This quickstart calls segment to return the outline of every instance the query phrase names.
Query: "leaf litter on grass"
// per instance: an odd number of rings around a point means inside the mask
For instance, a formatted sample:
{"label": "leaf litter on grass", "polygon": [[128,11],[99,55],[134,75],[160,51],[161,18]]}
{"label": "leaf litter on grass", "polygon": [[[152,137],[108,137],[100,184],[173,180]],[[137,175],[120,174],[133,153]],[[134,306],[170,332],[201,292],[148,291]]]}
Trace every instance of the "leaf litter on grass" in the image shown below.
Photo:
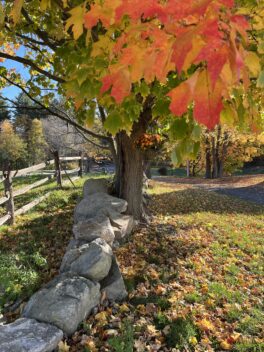
{"label": "leaf litter on grass", "polygon": [[263,276],[263,252],[264,208],[211,192],[191,189],[182,185],[178,187],[155,183],[152,193],[151,209],[153,216],[150,226],[137,229],[126,244],[116,250],[117,255],[129,293],[127,301],[120,304],[105,304],[100,307],[97,315],[89,317],[71,339],[65,341],[72,351],[130,351],[132,342],[134,351],[198,351],[229,351],[245,352],[264,351],[263,323],[264,325],[263,304],[264,281]]}

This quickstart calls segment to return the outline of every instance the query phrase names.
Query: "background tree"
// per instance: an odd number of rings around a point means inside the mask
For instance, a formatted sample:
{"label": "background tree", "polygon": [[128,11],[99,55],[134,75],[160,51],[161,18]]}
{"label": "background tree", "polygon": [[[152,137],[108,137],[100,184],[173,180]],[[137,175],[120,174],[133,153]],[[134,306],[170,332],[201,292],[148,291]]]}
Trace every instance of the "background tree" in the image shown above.
{"label": "background tree", "polygon": [[218,126],[212,131],[203,128],[200,151],[195,159],[191,161],[191,168],[193,167],[197,170],[195,174],[200,174],[204,173],[206,178],[220,178],[226,175],[230,175],[243,167],[245,163],[251,161],[258,156],[263,155],[264,151],[264,140],[263,133],[242,132],[237,129],[231,128],[225,125]]}
{"label": "background tree", "polygon": [[11,115],[7,107],[7,104],[5,100],[1,99],[1,96],[0,98],[0,122],[4,121],[5,120],[9,120],[11,119]]}
{"label": "background tree", "polygon": [[22,139],[15,133],[12,124],[7,119],[1,123],[0,128],[0,164],[3,171],[10,167],[14,168],[14,169],[19,167],[19,163],[21,163],[25,157],[26,146]]}
{"label": "background tree", "polygon": [[43,161],[47,158],[47,151],[48,147],[43,133],[43,128],[41,120],[37,119],[33,119],[31,125],[31,127],[29,131],[29,143],[27,147],[28,151],[28,158],[31,164],[37,164]]}

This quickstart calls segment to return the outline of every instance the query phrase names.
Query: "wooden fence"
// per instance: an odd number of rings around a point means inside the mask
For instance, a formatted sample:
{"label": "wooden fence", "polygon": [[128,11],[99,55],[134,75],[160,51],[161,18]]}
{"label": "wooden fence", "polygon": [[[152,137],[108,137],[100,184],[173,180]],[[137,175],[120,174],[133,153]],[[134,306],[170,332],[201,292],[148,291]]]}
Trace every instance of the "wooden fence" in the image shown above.
{"label": "wooden fence", "polygon": [[[38,204],[47,197],[51,192],[45,194],[16,210],[14,204],[14,198],[30,191],[31,190],[47,183],[50,179],[55,178],[57,179],[57,183],[61,188],[62,184],[62,174],[66,175],[68,178],[68,182],[74,183],[72,181],[82,176],[83,159],[80,155],[75,157],[61,157],[57,160],[51,160],[45,163],[43,163],[19,170],[10,170],[4,174],[3,178],[0,182],[4,182],[4,191],[6,195],[5,197],[0,197],[0,205],[7,203],[6,205],[7,214],[0,218],[0,226],[8,222],[12,225],[15,221],[15,217],[22,214],[26,212]],[[17,190],[13,190],[13,179],[21,176],[25,176],[40,170],[44,170],[49,165],[55,165],[55,168],[51,174],[44,178],[33,183]],[[79,160],[79,168],[72,170],[61,169],[61,162],[63,161],[67,162]],[[78,172],[78,177],[70,178],[70,174]]]}

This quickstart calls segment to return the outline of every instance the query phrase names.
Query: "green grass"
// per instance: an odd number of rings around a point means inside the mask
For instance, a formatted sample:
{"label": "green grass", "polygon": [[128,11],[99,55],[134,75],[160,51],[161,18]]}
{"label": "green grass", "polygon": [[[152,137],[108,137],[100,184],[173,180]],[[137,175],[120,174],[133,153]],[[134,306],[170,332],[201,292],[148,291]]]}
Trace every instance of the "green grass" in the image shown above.
{"label": "green grass", "polygon": [[[214,351],[222,351],[227,339],[233,332],[242,334],[236,343],[231,343],[232,351],[264,351],[259,342],[263,337],[263,301],[264,287],[260,284],[263,277],[264,231],[264,208],[238,199],[205,190],[191,189],[183,185],[172,185],[155,182],[150,192],[152,196],[151,209],[154,216],[150,227],[134,235],[126,250],[121,248],[119,260],[123,264],[124,270],[129,272],[129,281],[133,280],[132,270],[135,278],[143,274],[146,279],[145,285],[150,293],[142,300],[142,283],[129,289],[133,297],[132,301],[146,306],[150,303],[154,303],[159,313],[150,319],[162,334],[165,325],[170,326],[171,335],[165,334],[166,345],[181,350],[188,349],[207,350],[205,345],[199,342],[207,338]],[[159,307],[158,301],[149,300],[152,292],[156,290],[157,285],[163,285],[166,295],[159,298],[167,300],[172,306]],[[167,317],[181,315],[180,327],[171,328],[172,320]],[[154,268],[158,275],[156,280],[149,279],[148,272]],[[205,319],[211,324],[208,329],[199,323]],[[136,253],[128,262],[129,253]],[[169,279],[169,274],[175,274],[173,279]],[[181,336],[176,335],[182,330]],[[196,328],[201,328],[198,334]],[[130,266],[128,271],[127,262]]]}
{"label": "green grass", "polygon": [[45,282],[49,280],[58,273],[58,270],[67,245],[70,239],[73,220],[73,212],[77,199],[81,196],[83,181],[92,176],[88,176],[73,182],[77,185],[74,189],[72,185],[66,187],[62,190],[56,189],[56,184],[52,182],[18,198],[16,203],[18,207],[22,206],[35,198],[52,190],[51,195],[30,211],[22,216],[17,217],[15,226],[11,226],[5,225],[0,227],[0,309],[13,303],[18,299],[26,299]]}
{"label": "green grass", "polygon": [[[36,182],[42,179],[47,177],[47,175],[36,175],[32,174],[34,175],[29,175],[17,177],[13,178],[13,187],[15,190],[21,188]],[[4,187],[3,182],[0,182],[0,194],[4,189]]]}

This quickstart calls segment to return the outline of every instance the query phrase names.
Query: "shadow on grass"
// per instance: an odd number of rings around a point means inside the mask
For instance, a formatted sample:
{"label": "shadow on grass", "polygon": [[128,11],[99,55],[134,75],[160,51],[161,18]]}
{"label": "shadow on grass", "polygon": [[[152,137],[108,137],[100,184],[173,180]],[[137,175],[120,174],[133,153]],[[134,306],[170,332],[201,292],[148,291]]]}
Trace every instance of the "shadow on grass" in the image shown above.
{"label": "shadow on grass", "polygon": [[151,207],[154,213],[155,214],[166,215],[187,214],[205,212],[220,214],[236,214],[259,215],[264,215],[264,207],[247,201],[210,191],[197,189],[184,189],[186,190],[171,191],[161,194],[152,196]]}
{"label": "shadow on grass", "polygon": [[244,187],[234,188],[226,188],[216,191],[220,193],[236,197],[245,200],[261,205],[264,205],[264,182],[262,182],[255,185],[248,186]]}

